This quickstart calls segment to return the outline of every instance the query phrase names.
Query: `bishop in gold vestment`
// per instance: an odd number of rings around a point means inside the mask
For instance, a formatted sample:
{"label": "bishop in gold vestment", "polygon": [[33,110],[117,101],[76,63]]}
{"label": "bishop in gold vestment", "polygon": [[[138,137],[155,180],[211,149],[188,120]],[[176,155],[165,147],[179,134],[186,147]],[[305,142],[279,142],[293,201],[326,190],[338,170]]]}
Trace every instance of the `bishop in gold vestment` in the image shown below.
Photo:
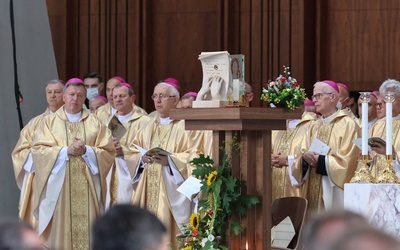
{"label": "bishop in gold vestment", "polygon": [[53,115],[45,117],[41,125],[41,129],[37,131],[32,150],[33,160],[35,167],[35,177],[33,182],[35,197],[33,204],[38,222],[38,232],[45,240],[47,246],[51,249],[90,249],[90,228],[93,221],[104,209],[104,203],[106,195],[106,185],[105,178],[115,157],[115,150],[110,131],[93,115],[82,109],[86,94],[82,80],[74,78],[66,83],[63,97],[65,105]]}
{"label": "bishop in gold vestment", "polygon": [[122,83],[115,86],[113,90],[113,99],[115,106],[117,109],[116,117],[122,124],[125,128],[126,132],[121,139],[114,138],[114,142],[117,150],[117,156],[113,165],[110,180],[110,205],[118,203],[129,203],[133,192],[132,178],[134,173],[135,173],[137,161],[136,149],[132,142],[139,130],[143,130],[147,125],[150,119],[147,115],[137,112],[133,109],[134,93],[132,87],[128,84]]}
{"label": "bishop in gold vestment", "polygon": [[17,185],[21,191],[19,207],[19,218],[30,223],[32,226],[36,227],[37,221],[33,214],[32,202],[33,198],[32,184],[35,173],[31,152],[31,148],[34,140],[35,134],[44,117],[55,112],[64,104],[62,96],[64,84],[61,80],[56,79],[48,81],[45,90],[48,107],[44,113],[31,119],[27,125],[21,130],[19,139],[12,153],[12,158]]}
{"label": "bishop in gold vestment", "polygon": [[[278,198],[294,196],[303,197],[306,193],[302,190],[305,189],[306,185],[301,186],[292,175],[292,166],[297,150],[300,150],[300,145],[305,133],[309,130],[310,125],[315,121],[317,117],[315,113],[309,112],[304,112],[301,120],[297,120],[289,121],[289,123],[286,130],[276,130],[272,131],[272,175],[272,198],[273,200]],[[296,122],[296,124],[290,125],[290,122]]]}
{"label": "bishop in gold vestment", "polygon": [[204,133],[195,131],[185,131],[183,120],[173,120],[169,118],[169,110],[177,105],[179,98],[179,93],[175,88],[166,83],[159,83],[155,88],[153,96],[152,96],[158,113],[149,124],[143,132],[139,133],[133,143],[147,150],[156,147],[160,147],[172,154],[168,156],[155,155],[151,157],[139,155],[140,161],[134,178],[134,182],[138,182],[137,187],[132,198],[132,202],[148,209],[155,214],[166,226],[169,231],[172,249],[177,249],[176,242],[176,234],[181,233],[182,226],[188,223],[190,215],[192,211],[192,202],[176,190],[182,183],[187,178],[192,174],[193,167],[189,162],[200,154],[204,146]]}
{"label": "bishop in gold vestment", "polygon": [[[380,87],[378,100],[380,108],[385,109],[384,97],[386,92],[394,92],[395,96],[395,100],[392,105],[392,136],[391,134],[393,149],[392,148],[393,155],[393,159],[398,163],[394,165],[394,169],[400,176],[400,169],[398,154],[396,153],[400,151],[400,136],[399,132],[400,128],[400,82],[393,79],[389,79],[384,81]],[[372,150],[377,151],[372,161],[372,170],[371,172],[372,176],[376,178],[379,177],[379,173],[385,168],[387,163],[386,158],[386,146],[377,144],[376,146],[371,146]],[[386,141],[386,121],[385,116],[377,121],[371,129],[370,132],[371,137],[379,137]]]}
{"label": "bishop in gold vestment", "polygon": [[[293,175],[297,177],[298,182],[308,186],[306,197],[309,202],[310,211],[332,208],[332,207],[343,208],[344,199],[343,194],[344,183],[349,182],[355,171],[359,150],[353,142],[353,140],[360,137],[360,128],[356,122],[341,110],[337,110],[336,106],[339,98],[338,87],[333,81],[325,80],[327,81],[317,82],[314,86],[314,94],[312,98],[315,103],[316,111],[320,113],[321,117],[315,122],[314,122],[305,136],[301,144],[301,154],[297,155],[293,170]],[[328,147],[327,152],[315,152],[309,150],[316,138]]]}

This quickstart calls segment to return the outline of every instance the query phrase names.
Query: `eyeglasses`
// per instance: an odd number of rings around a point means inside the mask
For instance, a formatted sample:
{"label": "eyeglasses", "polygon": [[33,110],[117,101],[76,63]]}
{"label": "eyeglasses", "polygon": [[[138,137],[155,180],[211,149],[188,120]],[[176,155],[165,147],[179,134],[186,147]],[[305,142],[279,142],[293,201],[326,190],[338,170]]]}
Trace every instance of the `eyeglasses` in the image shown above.
{"label": "eyeglasses", "polygon": [[311,96],[311,100],[315,101],[314,100],[314,99],[317,100],[318,100],[323,96],[321,95],[328,94],[334,94],[332,93],[318,93],[316,94]]}
{"label": "eyeglasses", "polygon": [[172,97],[176,97],[174,96],[170,96],[165,94],[161,94],[157,95],[158,94],[154,94],[150,97],[154,100],[155,100],[159,98],[163,100],[165,100]]}

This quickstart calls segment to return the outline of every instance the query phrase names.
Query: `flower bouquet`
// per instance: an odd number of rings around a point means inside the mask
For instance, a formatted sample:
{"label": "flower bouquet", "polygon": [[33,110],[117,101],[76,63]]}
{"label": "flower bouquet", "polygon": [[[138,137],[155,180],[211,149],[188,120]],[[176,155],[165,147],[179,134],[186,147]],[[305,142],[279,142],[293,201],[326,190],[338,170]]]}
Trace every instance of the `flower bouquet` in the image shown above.
{"label": "flower bouquet", "polygon": [[283,66],[284,70],[284,74],[279,76],[274,80],[269,80],[263,88],[261,96],[261,100],[266,102],[271,103],[278,107],[283,107],[287,110],[292,110],[296,108],[301,106],[306,98],[305,89],[300,87],[296,79],[291,77],[291,74],[289,70],[289,67]]}
{"label": "flower bouquet", "polygon": [[232,213],[242,216],[247,215],[247,209],[259,202],[259,198],[256,196],[245,195],[241,193],[241,181],[231,175],[230,158],[225,154],[221,165],[216,168],[213,165],[213,160],[208,156],[200,155],[200,157],[194,159],[190,162],[197,167],[193,172],[194,176],[202,181],[201,193],[202,197],[198,205],[198,210],[191,215],[189,225],[185,227],[184,233],[176,237],[181,243],[181,249],[187,250],[208,249],[228,249],[224,244],[223,238],[229,226],[231,235],[238,235],[242,229],[238,221],[231,220]]}

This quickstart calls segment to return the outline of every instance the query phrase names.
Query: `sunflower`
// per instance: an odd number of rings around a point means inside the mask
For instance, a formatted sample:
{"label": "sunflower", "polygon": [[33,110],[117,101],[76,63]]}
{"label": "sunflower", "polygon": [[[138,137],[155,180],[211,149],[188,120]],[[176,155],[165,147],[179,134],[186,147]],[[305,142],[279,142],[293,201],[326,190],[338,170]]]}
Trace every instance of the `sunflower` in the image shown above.
{"label": "sunflower", "polygon": [[193,249],[192,246],[188,245],[184,247],[183,246],[182,250],[192,250]]}
{"label": "sunflower", "polygon": [[198,230],[199,226],[199,217],[197,213],[192,213],[191,217],[190,218],[190,226],[191,230]]}
{"label": "sunflower", "polygon": [[219,173],[215,170],[212,172],[211,172],[207,179],[207,186],[210,186],[211,185],[214,180],[215,182],[216,177],[218,174]]}

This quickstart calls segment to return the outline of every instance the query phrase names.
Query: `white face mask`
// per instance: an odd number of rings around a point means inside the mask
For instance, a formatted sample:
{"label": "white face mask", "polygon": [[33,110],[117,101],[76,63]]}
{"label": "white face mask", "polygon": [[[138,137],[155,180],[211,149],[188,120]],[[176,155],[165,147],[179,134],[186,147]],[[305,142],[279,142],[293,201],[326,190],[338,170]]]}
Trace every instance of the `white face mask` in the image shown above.
{"label": "white face mask", "polygon": [[86,96],[89,100],[89,101],[95,97],[99,95],[98,90],[98,88],[90,88],[86,89],[87,91]]}

